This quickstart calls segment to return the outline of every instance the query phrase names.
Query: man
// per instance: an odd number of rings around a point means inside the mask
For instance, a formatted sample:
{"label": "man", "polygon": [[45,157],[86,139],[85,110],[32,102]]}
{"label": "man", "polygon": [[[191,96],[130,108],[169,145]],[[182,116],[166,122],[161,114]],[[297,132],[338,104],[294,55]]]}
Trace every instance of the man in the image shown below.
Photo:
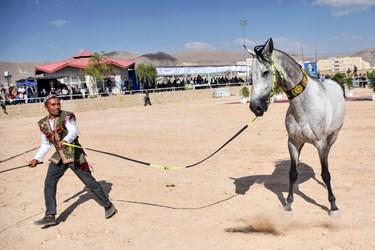
{"label": "man", "polygon": [[[55,219],[56,211],[56,191],[57,183],[69,167],[93,194],[98,198],[98,203],[105,208],[105,218],[107,219],[113,216],[117,211],[114,206],[110,201],[100,185],[91,174],[90,168],[86,159],[85,154],[78,141],[78,132],[75,115],[70,112],[62,111],[59,98],[55,95],[48,95],[44,100],[45,109],[48,111],[48,115],[39,121],[38,124],[41,131],[41,146],[34,158],[29,162],[29,166],[33,168],[40,162],[47,153],[52,144],[55,146],[56,152],[52,155],[46,176],[45,181],[44,193],[46,210],[45,217],[33,223],[37,225],[50,226],[57,224]],[[73,144],[79,147],[66,146],[66,144]]]}
{"label": "man", "polygon": [[124,90],[123,91],[124,87],[124,82],[121,76],[120,79],[120,83],[119,81],[120,85],[120,96]]}
{"label": "man", "polygon": [[149,93],[146,89],[146,92],[144,98],[144,106],[150,105],[151,106],[152,105],[150,100]]}
{"label": "man", "polygon": [[108,93],[111,94],[112,94],[112,81],[109,77],[107,80],[107,85]]}

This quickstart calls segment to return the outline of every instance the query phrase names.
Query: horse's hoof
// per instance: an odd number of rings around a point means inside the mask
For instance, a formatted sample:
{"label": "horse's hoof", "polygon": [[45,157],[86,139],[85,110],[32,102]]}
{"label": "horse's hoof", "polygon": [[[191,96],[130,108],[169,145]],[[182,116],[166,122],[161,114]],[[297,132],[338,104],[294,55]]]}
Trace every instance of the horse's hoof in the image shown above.
{"label": "horse's hoof", "polygon": [[291,218],[292,216],[292,211],[288,211],[284,210],[284,216],[287,218]]}
{"label": "horse's hoof", "polygon": [[290,218],[292,217],[292,210],[290,210],[292,209],[288,210],[284,208],[283,213],[285,217]]}
{"label": "horse's hoof", "polygon": [[340,218],[340,214],[339,210],[332,210],[334,211],[330,210],[329,213],[330,217],[333,218]]}

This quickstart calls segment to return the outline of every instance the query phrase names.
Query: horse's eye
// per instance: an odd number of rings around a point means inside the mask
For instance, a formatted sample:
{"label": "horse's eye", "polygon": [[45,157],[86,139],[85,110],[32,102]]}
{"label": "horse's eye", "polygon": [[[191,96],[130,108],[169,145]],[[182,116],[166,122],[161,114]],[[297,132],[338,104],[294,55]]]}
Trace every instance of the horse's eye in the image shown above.
{"label": "horse's eye", "polygon": [[266,72],[265,70],[262,74],[262,78],[263,77],[269,76],[268,75],[270,71],[268,69]]}

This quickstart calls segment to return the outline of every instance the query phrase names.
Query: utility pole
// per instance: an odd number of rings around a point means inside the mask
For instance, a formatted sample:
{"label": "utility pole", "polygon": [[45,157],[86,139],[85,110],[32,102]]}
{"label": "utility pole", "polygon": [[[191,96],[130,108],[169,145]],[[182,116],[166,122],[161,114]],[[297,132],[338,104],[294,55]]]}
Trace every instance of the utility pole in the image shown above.
{"label": "utility pole", "polygon": [[[247,46],[246,45],[245,32],[245,27],[247,24],[247,20],[245,19],[241,19],[240,22],[240,26],[242,27],[243,33],[243,45]],[[246,59],[247,59],[246,55],[247,57],[247,52],[245,47],[244,49],[245,55],[245,65],[247,68],[247,61]],[[248,80],[248,69],[246,72],[246,83]]]}
{"label": "utility pole", "polygon": [[303,66],[305,62],[304,57],[303,46],[301,45],[302,59],[302,64]]}

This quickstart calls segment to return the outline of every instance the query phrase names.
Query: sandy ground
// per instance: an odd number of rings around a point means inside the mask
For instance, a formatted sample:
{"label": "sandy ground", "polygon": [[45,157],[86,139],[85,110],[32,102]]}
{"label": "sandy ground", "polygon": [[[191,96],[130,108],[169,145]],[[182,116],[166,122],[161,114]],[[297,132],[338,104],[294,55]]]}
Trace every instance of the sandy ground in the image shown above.
{"label": "sandy ground", "polygon": [[[73,173],[69,170],[61,180],[58,187],[58,225],[44,230],[32,223],[44,216],[43,183],[48,161],[34,169],[24,168],[0,174],[0,249],[375,249],[375,155],[375,102],[365,101],[347,101],[347,115],[338,140],[331,150],[330,167],[337,203],[342,215],[339,219],[330,218],[327,213],[329,205],[326,191],[320,176],[320,167],[317,152],[311,145],[306,145],[302,151],[299,180],[293,205],[293,216],[287,219],[283,214],[282,203],[286,197],[288,184],[289,157],[286,143],[287,135],[284,125],[284,115],[289,103],[274,103],[267,113],[216,155],[203,163],[192,168],[166,171],[134,163],[110,156],[88,151],[88,158],[94,169],[94,175],[101,183],[118,210],[118,214],[106,221],[103,210],[96,202]],[[247,105],[240,104],[238,96],[200,101],[137,107],[77,113],[81,143],[86,147],[102,150],[154,164],[172,166],[183,166],[195,163],[213,152],[253,118]],[[32,159],[40,142],[36,122],[40,117],[3,120],[0,124],[1,142],[0,161],[0,171],[23,165]],[[369,97],[371,92],[367,89],[354,89],[354,97]],[[47,156],[52,155],[52,148]]]}

